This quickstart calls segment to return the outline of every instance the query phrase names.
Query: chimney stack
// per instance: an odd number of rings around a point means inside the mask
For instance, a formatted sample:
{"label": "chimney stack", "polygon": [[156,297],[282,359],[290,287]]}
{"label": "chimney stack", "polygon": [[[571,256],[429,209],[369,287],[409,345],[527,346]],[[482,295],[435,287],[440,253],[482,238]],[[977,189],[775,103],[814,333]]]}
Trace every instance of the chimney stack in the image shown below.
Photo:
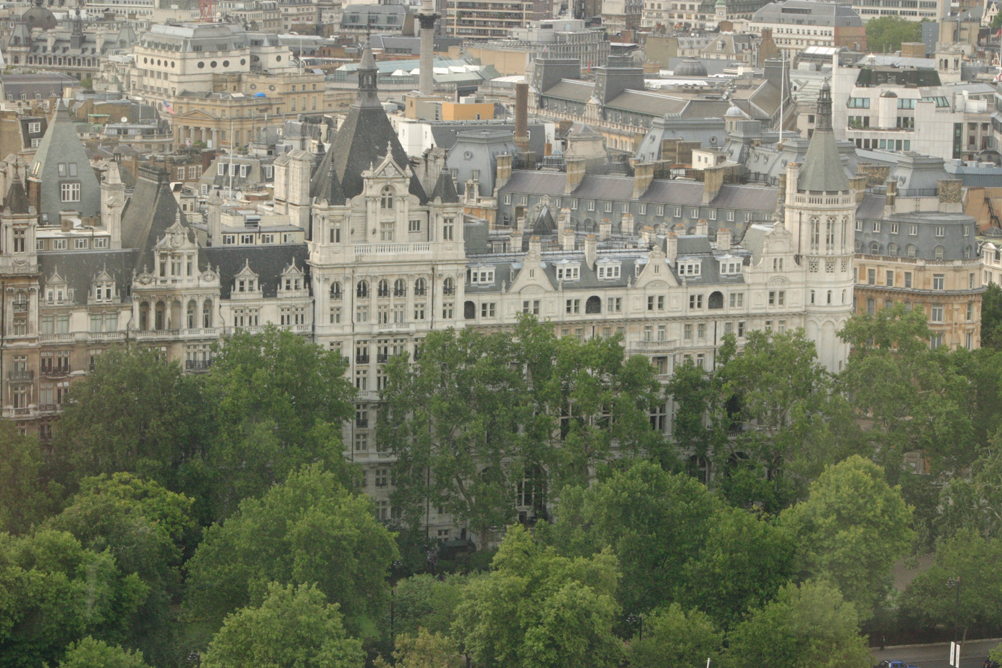
{"label": "chimney stack", "polygon": [[634,176],[633,199],[639,199],[648,189],[654,177],[654,165],[651,163],[637,163],[633,165],[634,167]]}
{"label": "chimney stack", "polygon": [[717,229],[716,245],[717,251],[729,251],[731,247],[731,242],[732,234],[730,229],[725,227],[721,227]]}
{"label": "chimney stack", "polygon": [[529,153],[529,140],[527,124],[528,108],[528,83],[517,83],[515,87],[515,123],[514,144],[524,153]]}
{"label": "chimney stack", "polygon": [[566,158],[566,172],[565,195],[571,195],[581,183],[586,171],[586,160],[583,158]]}
{"label": "chimney stack", "polygon": [[708,236],[708,223],[706,219],[699,219],[696,226],[696,235],[701,236]]}
{"label": "chimney stack", "polygon": [[[599,224],[599,240],[608,240],[612,235],[612,222],[607,218],[603,218]],[[624,214],[621,220],[621,229],[627,230],[632,233],[634,223],[632,214]]]}
{"label": "chimney stack", "polygon": [[575,248],[576,236],[574,230],[569,228],[565,228],[561,237],[562,250],[567,251],[573,251]]}
{"label": "chimney stack", "polygon": [[503,187],[511,177],[512,171],[512,155],[505,153],[496,156],[497,173],[495,186],[499,188]]}
{"label": "chimney stack", "polygon": [[674,232],[668,232],[666,239],[666,259],[673,264],[678,254],[678,238]]}
{"label": "chimney stack", "polygon": [[597,256],[597,238],[593,235],[590,234],[585,237],[584,244],[585,262],[589,268],[594,269]]}

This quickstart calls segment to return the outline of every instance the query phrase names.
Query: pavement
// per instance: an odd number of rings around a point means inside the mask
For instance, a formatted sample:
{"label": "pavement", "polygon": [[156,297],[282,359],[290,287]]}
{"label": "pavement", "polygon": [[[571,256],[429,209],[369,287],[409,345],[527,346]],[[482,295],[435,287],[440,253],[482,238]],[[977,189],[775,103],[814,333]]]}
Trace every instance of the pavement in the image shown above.
{"label": "pavement", "polygon": [[[882,650],[878,647],[870,650],[875,665],[884,660],[899,660],[920,668],[949,668],[950,642],[944,643],[921,645],[889,646]],[[961,668],[982,668],[983,663],[989,651],[1002,643],[1002,639],[991,639],[987,640],[970,640],[963,644],[961,654]]]}

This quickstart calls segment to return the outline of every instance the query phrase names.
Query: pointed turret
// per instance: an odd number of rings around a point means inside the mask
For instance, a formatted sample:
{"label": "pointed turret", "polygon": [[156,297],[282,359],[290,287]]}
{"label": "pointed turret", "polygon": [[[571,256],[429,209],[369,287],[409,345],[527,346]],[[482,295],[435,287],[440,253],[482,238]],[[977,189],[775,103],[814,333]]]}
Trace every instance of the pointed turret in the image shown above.
{"label": "pointed turret", "polygon": [[830,85],[825,81],[820,91],[817,103],[816,126],[797,181],[797,192],[825,192],[832,193],[849,191],[850,185],[844,170],[832,126],[832,103]]}
{"label": "pointed turret", "polygon": [[15,179],[9,189],[4,199],[4,211],[14,214],[30,214],[30,203],[26,193],[19,179]]}

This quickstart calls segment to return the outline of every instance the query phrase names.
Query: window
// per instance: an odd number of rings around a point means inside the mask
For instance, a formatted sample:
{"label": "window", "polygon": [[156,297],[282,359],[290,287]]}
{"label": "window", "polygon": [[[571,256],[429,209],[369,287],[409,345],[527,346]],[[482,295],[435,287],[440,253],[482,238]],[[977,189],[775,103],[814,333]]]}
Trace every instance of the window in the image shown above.
{"label": "window", "polygon": [[693,336],[693,326],[690,324],[685,324],[683,330],[683,334],[684,340],[691,340]]}
{"label": "window", "polygon": [[703,305],[703,294],[697,295],[689,295],[689,309],[702,309]]}
{"label": "window", "polygon": [[943,260],[945,250],[943,246],[936,246],[934,250],[934,258],[937,260]]}
{"label": "window", "polygon": [[729,296],[729,303],[730,307],[743,307],[743,293],[731,293]]}
{"label": "window", "polygon": [[62,183],[60,187],[61,199],[62,202],[79,202],[81,189],[80,183]]}
{"label": "window", "polygon": [[936,323],[942,323],[943,319],[944,309],[942,305],[933,305],[931,309],[931,322]]}
{"label": "window", "polygon": [[945,275],[941,274],[933,274],[933,290],[945,290]]}
{"label": "window", "polygon": [[893,234],[898,234],[899,230],[899,228],[898,223],[891,223],[890,228],[890,233]]}
{"label": "window", "polygon": [[[16,253],[24,253],[26,248],[26,231],[22,229],[15,229],[13,233],[13,244],[14,246],[13,251]],[[62,248],[65,249],[65,240],[57,240],[63,242]]]}
{"label": "window", "polygon": [[607,308],[609,312],[622,312],[622,297],[616,297],[614,298],[609,298],[607,301]]}
{"label": "window", "polygon": [[886,275],[885,284],[889,287],[893,287],[894,283],[894,272],[890,270],[886,270]]}
{"label": "window", "polygon": [[454,225],[453,220],[454,219],[448,218],[444,220],[443,229],[443,240],[449,241],[453,240],[453,229]]}
{"label": "window", "polygon": [[936,237],[944,237],[945,235],[945,226],[938,226],[937,225],[935,235],[936,233]]}
{"label": "window", "polygon": [[524,300],[523,303],[523,313],[526,314],[539,315],[540,304],[540,300]]}
{"label": "window", "polygon": [[647,303],[647,311],[660,311],[664,310],[664,296],[648,296]]}
{"label": "window", "polygon": [[904,278],[905,288],[912,288],[912,272],[904,272]]}
{"label": "window", "polygon": [[566,299],[566,308],[565,312],[568,314],[580,314],[580,299]]}
{"label": "window", "polygon": [[598,279],[615,279],[620,277],[621,273],[621,266],[617,264],[615,265],[599,265],[597,269]]}
{"label": "window", "polygon": [[421,232],[421,223],[420,219],[413,219],[409,221],[408,232]]}
{"label": "window", "polygon": [[491,303],[485,302],[481,304],[481,317],[489,317],[493,318],[496,314],[496,304],[492,302]]}
{"label": "window", "polygon": [[381,209],[386,210],[393,209],[394,205],[393,190],[390,186],[385,186],[381,192],[380,207]]}
{"label": "window", "polygon": [[966,321],[973,321],[974,307],[974,303],[968,301],[966,311]]}
{"label": "window", "polygon": [[558,266],[556,270],[556,275],[558,280],[579,280],[579,266]]}
{"label": "window", "polygon": [[871,268],[867,270],[867,283],[870,285],[876,285],[876,270]]}

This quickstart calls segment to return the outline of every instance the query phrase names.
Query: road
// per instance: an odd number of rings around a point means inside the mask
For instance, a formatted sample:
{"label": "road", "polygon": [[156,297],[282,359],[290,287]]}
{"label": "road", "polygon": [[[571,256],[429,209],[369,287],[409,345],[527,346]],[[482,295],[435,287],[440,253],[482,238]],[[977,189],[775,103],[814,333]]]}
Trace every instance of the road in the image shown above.
{"label": "road", "polygon": [[[878,648],[871,649],[874,665],[884,660],[900,660],[920,668],[949,668],[949,659],[950,643],[943,643],[934,645],[889,647],[882,651]],[[981,668],[989,651],[999,645],[1002,641],[995,639],[993,640],[974,640],[964,643],[961,655],[961,668]]]}

